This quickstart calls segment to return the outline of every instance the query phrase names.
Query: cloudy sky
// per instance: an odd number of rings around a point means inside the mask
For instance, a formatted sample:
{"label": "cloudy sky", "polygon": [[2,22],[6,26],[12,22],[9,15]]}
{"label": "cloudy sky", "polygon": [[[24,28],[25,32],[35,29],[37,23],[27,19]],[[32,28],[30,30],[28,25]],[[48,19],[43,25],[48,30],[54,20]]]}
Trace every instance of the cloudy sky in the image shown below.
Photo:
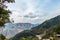
{"label": "cloudy sky", "polygon": [[60,15],[60,0],[15,0],[15,3],[11,4],[13,3],[7,4],[6,5],[8,6],[8,10],[9,8],[12,12],[12,15],[9,16],[11,16],[10,19],[14,18],[13,19],[15,23],[21,22],[19,23],[39,23],[39,24],[46,20],[56,16],[59,15]]}

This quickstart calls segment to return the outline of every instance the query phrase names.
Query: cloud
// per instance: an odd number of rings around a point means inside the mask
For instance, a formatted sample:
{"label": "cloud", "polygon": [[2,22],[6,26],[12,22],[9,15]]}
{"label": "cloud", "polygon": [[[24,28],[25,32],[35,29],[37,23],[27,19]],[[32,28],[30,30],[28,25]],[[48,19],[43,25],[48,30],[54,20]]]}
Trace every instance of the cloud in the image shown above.
{"label": "cloud", "polygon": [[14,22],[21,22],[26,23],[24,22],[35,23],[41,23],[46,20],[56,16],[59,15],[60,15],[60,0],[16,0],[16,2],[12,4],[7,4],[8,6],[8,10],[9,8],[12,12],[13,13],[10,18],[13,18],[14,20]]}

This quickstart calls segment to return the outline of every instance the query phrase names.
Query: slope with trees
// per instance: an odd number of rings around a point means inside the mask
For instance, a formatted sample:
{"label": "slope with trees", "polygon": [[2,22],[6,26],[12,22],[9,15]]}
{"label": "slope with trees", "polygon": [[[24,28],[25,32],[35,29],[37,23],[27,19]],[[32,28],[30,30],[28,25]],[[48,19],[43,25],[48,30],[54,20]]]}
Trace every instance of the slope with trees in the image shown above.
{"label": "slope with trees", "polygon": [[44,33],[46,31],[47,34],[43,36],[46,38],[51,37],[49,36],[53,36],[54,32],[58,34],[60,34],[60,15],[58,16],[53,18],[44,22],[36,27],[35,27],[30,30],[26,30],[22,32],[17,34],[12,38],[10,39],[15,40],[16,40],[22,37],[26,37],[26,38],[30,36],[36,37],[34,36]]}

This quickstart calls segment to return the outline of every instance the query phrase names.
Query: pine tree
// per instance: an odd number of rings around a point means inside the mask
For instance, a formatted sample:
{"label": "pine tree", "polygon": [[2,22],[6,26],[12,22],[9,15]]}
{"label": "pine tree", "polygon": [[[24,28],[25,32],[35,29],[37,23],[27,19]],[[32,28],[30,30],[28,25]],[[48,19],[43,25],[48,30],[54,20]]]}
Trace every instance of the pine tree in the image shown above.
{"label": "pine tree", "polygon": [[0,0],[0,27],[5,26],[3,25],[7,22],[10,22],[9,17],[10,12],[11,13],[10,11],[5,9],[6,5],[4,5],[5,2],[12,3],[16,1],[13,0]]}

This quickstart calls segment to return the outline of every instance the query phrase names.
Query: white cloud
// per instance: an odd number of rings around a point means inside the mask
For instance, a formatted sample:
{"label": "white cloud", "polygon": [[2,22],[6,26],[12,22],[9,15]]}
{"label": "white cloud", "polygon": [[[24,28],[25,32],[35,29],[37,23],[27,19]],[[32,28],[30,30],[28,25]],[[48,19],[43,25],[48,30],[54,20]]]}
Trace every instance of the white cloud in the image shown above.
{"label": "white cloud", "polygon": [[[9,9],[11,10],[13,14],[12,14],[10,18],[13,18],[15,22],[23,22],[36,23],[40,23],[46,20],[56,16],[60,14],[60,1],[56,0],[55,1],[51,0],[16,0],[16,3],[12,4],[7,4]],[[23,17],[26,16],[28,17]],[[31,13],[33,14],[30,14]]]}

